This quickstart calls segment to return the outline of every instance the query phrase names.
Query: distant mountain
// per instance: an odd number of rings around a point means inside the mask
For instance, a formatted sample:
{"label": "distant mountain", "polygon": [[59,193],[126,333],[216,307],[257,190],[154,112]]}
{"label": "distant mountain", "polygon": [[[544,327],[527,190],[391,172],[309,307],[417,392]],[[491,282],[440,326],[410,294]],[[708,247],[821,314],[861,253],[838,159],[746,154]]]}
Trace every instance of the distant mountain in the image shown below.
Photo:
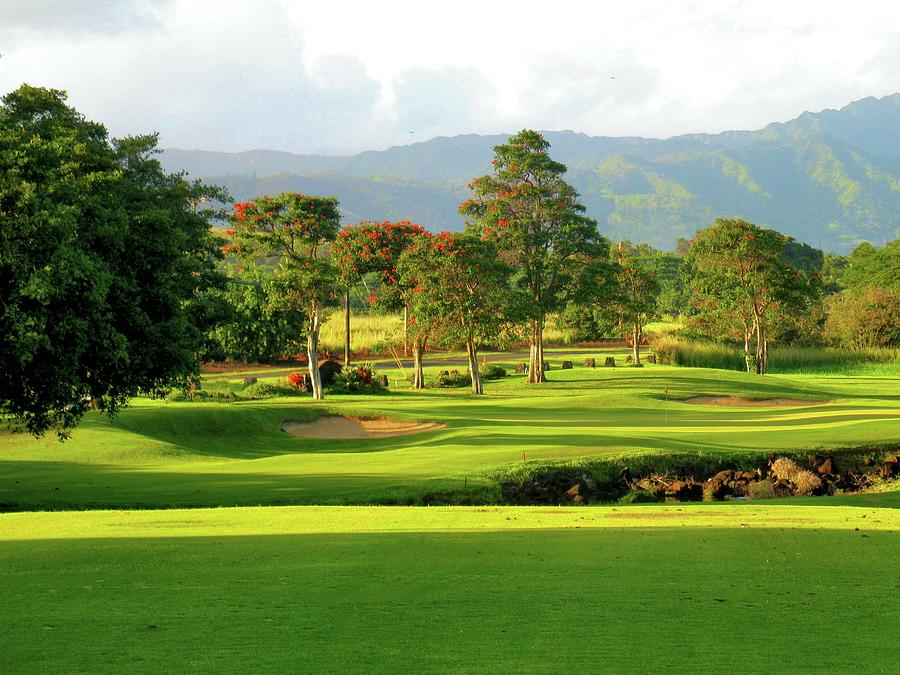
{"label": "distant mountain", "polygon": [[[846,252],[862,240],[881,245],[900,236],[900,93],[880,99],[866,98],[838,109],[804,114],[788,122],[771,124],[760,130],[687,135],[664,139],[629,137],[594,137],[569,131],[546,132],[553,157],[569,166],[568,180],[580,191],[583,202],[606,236],[672,248],[677,237],[688,237],[718,216],[739,217],[779,230],[799,240],[835,252]],[[507,135],[462,135],[344,157],[314,156],[262,150],[232,153],[169,149],[162,154],[164,167],[227,186],[237,200],[287,190],[339,196],[347,223],[363,219],[410,219],[433,229],[462,229],[463,223],[455,208],[466,196],[465,182],[490,171],[493,146],[505,142]]]}

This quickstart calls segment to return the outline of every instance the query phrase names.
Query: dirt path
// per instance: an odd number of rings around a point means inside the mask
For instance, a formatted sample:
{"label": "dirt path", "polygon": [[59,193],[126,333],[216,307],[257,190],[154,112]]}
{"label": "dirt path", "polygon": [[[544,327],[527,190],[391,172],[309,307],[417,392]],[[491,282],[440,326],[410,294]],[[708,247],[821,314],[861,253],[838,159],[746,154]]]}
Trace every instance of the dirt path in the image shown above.
{"label": "dirt path", "polygon": [[[296,366],[289,368],[274,367],[234,372],[210,372],[201,374],[205,380],[210,380],[260,376],[267,377],[285,377],[293,372],[305,372],[307,367],[305,363],[298,362]],[[530,354],[526,351],[514,352],[479,352],[480,359],[486,358],[488,363],[499,361],[516,361],[527,362]],[[545,351],[546,359],[552,359],[570,357],[583,357],[609,349],[611,347],[601,347],[597,348],[582,348],[578,350]],[[423,364],[427,367],[445,367],[467,366],[468,362],[465,357],[437,357],[426,357]],[[376,368],[397,368],[397,362],[392,359],[378,358],[369,362]],[[404,358],[400,360],[403,368],[413,368],[413,360]],[[354,360],[357,365],[366,360]],[[627,349],[615,346],[611,349]]]}

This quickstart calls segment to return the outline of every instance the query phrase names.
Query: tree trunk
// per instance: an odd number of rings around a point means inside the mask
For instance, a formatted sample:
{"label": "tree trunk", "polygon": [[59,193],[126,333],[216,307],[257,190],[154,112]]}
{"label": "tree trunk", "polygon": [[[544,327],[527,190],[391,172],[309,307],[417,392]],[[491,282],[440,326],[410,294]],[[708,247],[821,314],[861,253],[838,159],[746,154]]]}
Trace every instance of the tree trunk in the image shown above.
{"label": "tree trunk", "polygon": [[413,345],[413,353],[414,367],[413,380],[412,389],[417,390],[424,389],[425,384],[424,379],[423,364],[424,340],[416,338]]}
{"label": "tree trunk", "polygon": [[527,383],[540,383],[546,381],[543,368],[543,315],[540,319],[532,320],[532,332]]}
{"label": "tree trunk", "polygon": [[345,369],[349,369],[351,360],[351,327],[350,304],[350,288],[348,287],[345,291],[344,300],[345,317],[344,355],[344,365]]}
{"label": "tree trunk", "polygon": [[404,303],[403,314],[403,348],[404,356],[409,356],[408,328],[408,307]]}
{"label": "tree trunk", "polygon": [[638,324],[633,325],[633,356],[634,366],[638,367],[641,365],[640,358],[640,344],[642,337],[642,327]]}
{"label": "tree trunk", "polygon": [[479,395],[483,394],[483,388],[477,361],[477,347],[474,341],[469,339],[466,344],[467,353],[473,394]]}
{"label": "tree trunk", "polygon": [[756,365],[755,373],[761,375],[765,374],[766,363],[765,362],[766,353],[765,339],[765,332],[759,317],[756,318],[756,343],[755,347]]}
{"label": "tree trunk", "polygon": [[745,327],[744,332],[744,355],[746,371],[748,373],[752,372],[752,362],[750,352],[750,339],[751,331]]}
{"label": "tree trunk", "polygon": [[309,361],[309,368],[310,382],[312,389],[313,399],[320,400],[324,399],[324,394],[322,386],[321,375],[318,365],[318,347],[320,327],[320,316],[318,308],[314,308],[310,317],[308,325],[307,342],[307,354]]}

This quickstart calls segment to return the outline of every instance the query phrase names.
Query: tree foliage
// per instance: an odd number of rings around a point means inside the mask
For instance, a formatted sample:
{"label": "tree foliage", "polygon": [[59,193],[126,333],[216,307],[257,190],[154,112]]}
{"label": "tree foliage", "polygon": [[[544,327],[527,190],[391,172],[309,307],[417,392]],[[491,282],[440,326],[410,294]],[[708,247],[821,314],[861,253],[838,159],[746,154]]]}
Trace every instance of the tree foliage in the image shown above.
{"label": "tree foliage", "polygon": [[835,345],[851,349],[858,349],[878,347],[900,347],[900,288],[884,288],[868,286],[844,292],[830,297],[826,304],[827,315],[824,332],[827,340]]}
{"label": "tree foliage", "polygon": [[[691,275],[693,296],[700,320],[707,330],[743,337],[748,368],[765,374],[768,354],[768,340],[773,336],[770,331],[782,316],[806,312],[819,296],[820,288],[816,274],[805,274],[785,261],[783,253],[790,239],[779,233],[739,220],[718,219],[714,225],[698,232],[687,257]],[[755,342],[755,352],[751,355],[749,348],[751,337]]]}
{"label": "tree foliage", "polygon": [[849,289],[859,289],[867,287],[895,288],[900,287],[900,239],[889,242],[880,249],[875,247],[868,243],[863,243],[856,247],[847,258],[842,274],[842,285]]}
{"label": "tree foliage", "polygon": [[467,353],[473,394],[483,394],[478,365],[478,350],[484,344],[497,341],[514,318],[522,298],[510,286],[512,268],[499,257],[496,241],[469,234],[458,235],[444,232],[434,237],[423,237],[400,258],[398,268],[403,286],[411,289],[408,299],[415,333],[437,333],[442,344],[451,348],[463,347]]}
{"label": "tree foliage", "polygon": [[112,413],[138,393],[161,394],[196,373],[204,339],[204,310],[197,302],[204,290],[216,282],[217,242],[210,231],[211,210],[196,207],[206,200],[226,197],[220,190],[164,172],[156,158],[156,136],[111,139],[103,125],[91,122],[66,104],[65,92],[25,86],[3,97],[0,117],[0,408],[35,435],[54,428],[63,437],[73,428],[90,404]]}
{"label": "tree foliage", "polygon": [[271,306],[283,311],[300,310],[304,315],[310,378],[314,398],[321,399],[324,395],[318,364],[318,345],[319,333],[327,311],[336,302],[339,270],[330,260],[328,246],[337,238],[340,218],[337,198],[283,193],[273,197],[266,196],[234,205],[231,234],[233,243],[223,246],[223,251],[238,254],[251,265],[258,265],[261,260],[276,260],[275,264],[265,283],[271,295]]}
{"label": "tree foliage", "polygon": [[466,216],[470,231],[480,236],[495,239],[503,256],[516,270],[515,284],[528,292],[527,315],[531,322],[531,348],[528,382],[543,382],[543,329],[547,315],[562,308],[596,288],[595,282],[608,276],[608,242],[598,233],[595,220],[585,216],[576,191],[563,178],[567,167],[549,157],[549,143],[536,131],[524,130],[510,138],[508,143],[494,147],[493,173],[473,179],[468,185],[473,196],[460,205],[460,213]]}

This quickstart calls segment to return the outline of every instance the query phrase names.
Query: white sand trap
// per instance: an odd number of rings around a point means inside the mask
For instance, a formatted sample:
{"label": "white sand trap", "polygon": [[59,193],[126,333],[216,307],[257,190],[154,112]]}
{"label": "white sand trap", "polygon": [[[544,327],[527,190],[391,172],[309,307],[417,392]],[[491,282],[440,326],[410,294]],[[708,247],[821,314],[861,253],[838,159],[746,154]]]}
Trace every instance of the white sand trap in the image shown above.
{"label": "white sand trap", "polygon": [[697,396],[681,400],[684,403],[703,405],[723,406],[730,407],[796,407],[803,406],[822,405],[830,403],[830,401],[816,400],[807,400],[782,398],[764,399],[751,399],[742,397],[730,396]]}
{"label": "white sand trap", "polygon": [[302,438],[313,439],[369,439],[409,435],[446,428],[446,424],[426,422],[411,422],[382,419],[351,418],[340,416],[323,416],[311,422],[299,422],[287,420],[282,423],[282,430]]}

